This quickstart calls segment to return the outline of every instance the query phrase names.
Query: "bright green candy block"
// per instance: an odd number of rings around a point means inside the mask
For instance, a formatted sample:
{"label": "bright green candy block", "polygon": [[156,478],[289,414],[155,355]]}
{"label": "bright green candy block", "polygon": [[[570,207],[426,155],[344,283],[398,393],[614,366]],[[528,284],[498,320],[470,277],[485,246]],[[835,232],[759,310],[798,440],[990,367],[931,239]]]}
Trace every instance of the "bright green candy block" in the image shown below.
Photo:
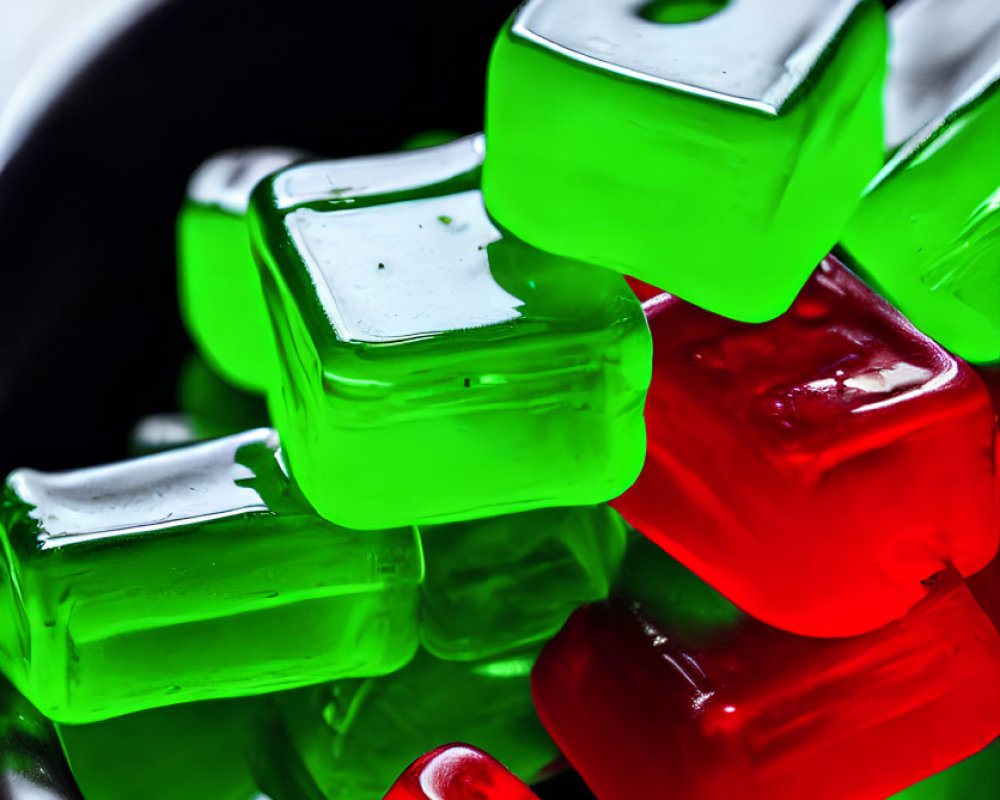
{"label": "bright green candy block", "polygon": [[58,735],[76,781],[86,800],[250,800],[259,795],[249,767],[248,754],[258,730],[265,722],[266,704],[257,697],[231,700],[207,701],[151,710],[86,725],[56,725]]}
{"label": "bright green candy block", "polygon": [[541,643],[554,635],[577,607],[606,597],[625,550],[625,525],[617,513],[605,505],[550,509],[420,529],[427,567],[423,588],[420,638],[425,648],[439,658],[457,660],[483,659],[523,646]]}
{"label": "bright green candy block", "polygon": [[0,591],[0,666],[22,693],[47,715],[60,722],[81,724],[151,708],[197,700],[249,695],[347,677],[378,675],[398,669],[411,658],[417,644],[417,602],[423,570],[420,542],[414,528],[361,532],[336,527],[317,517],[284,473],[274,432],[264,429],[118,464],[54,475],[19,469],[8,478],[0,511],[3,551]]}
{"label": "bright green candy block", "polygon": [[[981,36],[988,12],[1000,25],[1000,6],[982,2],[982,15],[966,12],[968,47],[957,54],[950,37],[935,37],[951,4],[912,4],[915,13],[900,15],[900,24],[893,26],[900,54],[889,81],[890,131],[910,131],[913,118],[925,114],[925,124],[904,143],[870,185],[841,242],[860,272],[894,303],[918,328],[964,359],[980,363],[1000,362],[1000,59],[995,48],[990,60],[983,62],[990,40]],[[937,70],[938,81],[952,91],[957,86],[963,90],[953,96],[927,89],[928,74],[935,76],[934,63],[928,64],[928,41],[944,47]]]}
{"label": "bright green candy block", "polygon": [[531,650],[480,662],[441,662],[422,650],[408,667],[393,675],[361,681],[346,681],[277,696],[280,721],[262,741],[255,763],[259,786],[274,800],[370,800],[381,797],[410,761],[443,743],[464,742],[488,751],[525,781],[533,781],[560,755],[536,716],[530,692],[530,671],[537,653]]}
{"label": "bright green candy block", "polygon": [[[678,23],[669,3],[650,4],[646,19],[635,0],[528,0],[498,37],[490,61],[486,121],[488,151],[482,184],[490,214],[505,228],[539,248],[621,270],[719,314],[751,323],[784,313],[814,268],[837,241],[867,182],[882,164],[882,88],[887,50],[882,6],[874,0],[733,0],[704,20]],[[696,3],[688,18],[704,15],[706,3]]]}
{"label": "bright green candy block", "polygon": [[318,512],[335,522],[361,529],[457,521],[548,507],[596,504],[620,495],[637,477],[645,456],[643,405],[651,374],[651,341],[641,307],[620,274],[544,253],[498,231],[486,215],[478,185],[483,139],[473,136],[446,145],[356,161],[353,177],[341,162],[307,164],[282,171],[259,185],[251,202],[251,227],[279,347],[282,385],[268,400],[297,481]]}
{"label": "bright green candy block", "polygon": [[1000,783],[1000,743],[995,742],[979,753],[952,767],[913,786],[894,796],[889,800],[996,800]]}
{"label": "bright green candy block", "polygon": [[187,329],[202,353],[222,375],[242,388],[261,393],[266,390],[275,371],[276,357],[273,336],[249,245],[246,214],[250,193],[256,183],[270,173],[306,157],[306,153],[284,148],[259,148],[227,151],[214,157],[201,166],[192,177],[177,225],[178,267],[180,306]]}

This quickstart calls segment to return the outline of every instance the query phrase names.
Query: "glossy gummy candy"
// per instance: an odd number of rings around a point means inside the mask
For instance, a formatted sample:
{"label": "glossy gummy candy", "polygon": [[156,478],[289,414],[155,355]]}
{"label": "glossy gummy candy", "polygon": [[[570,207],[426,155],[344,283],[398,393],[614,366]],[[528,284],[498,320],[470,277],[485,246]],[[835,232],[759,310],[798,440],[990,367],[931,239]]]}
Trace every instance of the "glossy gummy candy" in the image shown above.
{"label": "glossy gummy candy", "polygon": [[536,796],[498,761],[483,751],[466,745],[454,744],[441,747],[417,759],[399,778],[385,796],[385,800],[537,800]]}
{"label": "glossy gummy candy", "polygon": [[960,356],[978,363],[1000,362],[1000,16],[1000,5],[990,0],[944,3],[912,0],[893,9],[894,59],[887,91],[887,112],[892,158],[867,189],[861,203],[843,235],[842,245],[864,275],[920,329]]}
{"label": "glossy gummy candy", "polygon": [[[529,0],[498,36],[490,61],[486,121],[488,147],[483,186],[488,208],[499,224],[531,244],[559,254],[619,269],[718,313],[754,323],[785,312],[813,268],[837,241],[864,188],[882,164],[882,87],[885,70],[886,31],[881,5],[871,0],[739,0],[687,3],[623,0]],[[706,7],[712,14],[683,15]]]}
{"label": "glossy gummy candy", "polygon": [[606,505],[548,509],[487,519],[419,528],[426,560],[426,576],[422,587],[421,640],[425,648],[439,658],[455,660],[479,660],[545,641],[556,633],[577,606],[606,597],[624,553],[625,529],[620,517]]}
{"label": "glossy gummy candy", "polygon": [[832,257],[822,263],[787,314],[769,323],[754,326],[718,317],[666,294],[645,303],[654,339],[654,376],[647,402],[648,455],[642,475],[613,505],[636,527],[747,612],[772,625],[805,635],[842,636],[867,632],[900,617],[927,593],[923,582],[952,563],[964,576],[986,567],[998,549],[993,415],[987,390],[972,370],[921,334]]}
{"label": "glossy gummy candy", "polygon": [[650,370],[650,339],[639,303],[617,273],[546,254],[501,233],[489,222],[478,190],[482,137],[468,137],[447,145],[355,161],[349,175],[341,162],[318,162],[282,171],[259,185],[250,204],[253,239],[278,340],[282,384],[268,399],[296,480],[317,510],[332,521],[358,528],[450,522],[549,507],[585,505],[606,501],[628,488],[641,467],[645,442],[641,410]]}
{"label": "glossy gummy candy", "polygon": [[74,472],[46,474],[20,469],[8,477],[0,517],[3,538],[2,605],[7,624],[0,631],[0,666],[27,698],[55,721],[80,724],[176,703],[261,693],[344,677],[376,675],[396,670],[411,659],[417,644],[417,604],[423,564],[418,535],[413,528],[358,532],[332,525],[317,516],[285,475],[274,431],[264,429],[139,459]]}
{"label": "glossy gummy candy", "polygon": [[[867,635],[836,639],[808,638],[782,632],[735,612],[729,621],[714,611],[705,626],[692,626],[691,608],[712,608],[720,599],[712,590],[681,576],[686,596],[676,614],[670,597],[647,602],[656,585],[578,610],[542,652],[531,678],[539,716],[567,758],[601,800],[628,800],[672,794],[690,800],[802,800],[880,800],[979,751],[1000,734],[1000,635],[956,572],[936,575],[926,598],[903,618]],[[647,543],[643,560],[659,559],[660,586],[670,586],[681,567]]]}

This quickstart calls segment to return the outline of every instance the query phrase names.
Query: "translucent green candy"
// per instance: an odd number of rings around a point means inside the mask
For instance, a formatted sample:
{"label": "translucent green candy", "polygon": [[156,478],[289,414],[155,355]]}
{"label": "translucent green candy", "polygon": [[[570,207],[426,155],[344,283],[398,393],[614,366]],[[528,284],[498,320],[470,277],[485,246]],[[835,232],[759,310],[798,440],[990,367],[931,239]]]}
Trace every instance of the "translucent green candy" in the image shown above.
{"label": "translucent green candy", "polygon": [[274,800],[366,800],[381,798],[398,775],[414,759],[442,743],[461,741],[488,751],[525,781],[533,781],[560,755],[536,716],[530,692],[530,673],[537,653],[522,652],[480,662],[454,662],[437,660],[422,650],[408,667],[392,675],[360,681],[342,681],[326,686],[277,695],[280,721],[261,743],[254,765],[260,787]]}
{"label": "translucent green candy", "polygon": [[883,11],[876,0],[832,3],[828,0],[732,0],[705,20],[677,23],[672,15],[645,14],[635,0],[531,0],[523,5],[496,41],[489,68],[486,127],[489,145],[482,184],[490,214],[507,230],[545,250],[622,270],[715,312],[747,322],[767,321],[786,310],[820,259],[834,246],[864,187],[882,163],[882,86],[885,69],[886,37]]}
{"label": "translucent green candy", "polygon": [[889,800],[995,800],[1000,782],[1000,743],[995,742],[979,753],[942,772],[915,785],[894,796]]}
{"label": "translucent green candy", "polygon": [[[987,13],[1000,25],[1000,6],[985,1],[978,10],[968,4],[909,4],[899,7],[899,25],[893,24],[897,55],[888,87],[889,134],[912,131],[914,118],[925,122],[899,149],[869,187],[841,242],[860,272],[905,313],[918,328],[966,360],[982,363],[1000,362],[1000,59],[987,51],[992,41],[980,33],[988,28]],[[966,46],[938,34],[948,13],[967,7],[965,24],[947,28],[965,32]],[[931,42],[941,53],[928,52]]]}
{"label": "translucent green candy", "polygon": [[745,616],[738,608],[646,537],[630,529],[627,547],[620,571],[614,585],[614,591],[639,602],[648,617],[691,641],[697,642],[729,629]]}
{"label": "translucent green candy", "polygon": [[338,523],[362,529],[479,518],[545,507],[595,504],[621,494],[637,477],[645,454],[643,403],[651,372],[651,341],[641,307],[620,274],[544,253],[498,231],[486,215],[478,185],[483,139],[471,136],[447,145],[351,162],[320,162],[285,169],[257,186],[251,204],[251,228],[280,350],[281,390],[269,393],[269,403],[298,484],[320,514]]}
{"label": "translucent green candy", "polygon": [[419,540],[414,528],[361,532],[339,528],[317,517],[285,475],[274,432],[264,429],[118,464],[56,475],[19,469],[8,478],[0,511],[3,557],[0,582],[0,666],[23,694],[52,719],[67,723],[85,723],[165,705],[266,692],[345,677],[379,675],[399,668],[411,658],[417,645],[417,603],[423,568]]}
{"label": "translucent green candy", "polygon": [[87,725],[56,725],[58,735],[78,786],[87,800],[250,800],[258,795],[248,762],[248,755],[269,706],[259,698],[243,698],[231,700],[203,701],[150,710]]}
{"label": "translucent green candy", "polygon": [[256,183],[270,173],[306,157],[305,153],[284,148],[260,148],[223,152],[203,164],[192,177],[178,221],[177,241],[180,306],[187,329],[202,353],[221,374],[242,388],[262,393],[266,390],[274,373],[276,360],[273,338],[249,244],[246,216],[250,193]]}
{"label": "translucent green candy", "polygon": [[421,527],[420,532],[427,564],[421,612],[421,641],[425,648],[439,658],[458,660],[484,659],[520,647],[540,643],[554,635],[578,606],[606,597],[624,553],[625,527],[620,517],[606,505],[550,509],[446,525]]}

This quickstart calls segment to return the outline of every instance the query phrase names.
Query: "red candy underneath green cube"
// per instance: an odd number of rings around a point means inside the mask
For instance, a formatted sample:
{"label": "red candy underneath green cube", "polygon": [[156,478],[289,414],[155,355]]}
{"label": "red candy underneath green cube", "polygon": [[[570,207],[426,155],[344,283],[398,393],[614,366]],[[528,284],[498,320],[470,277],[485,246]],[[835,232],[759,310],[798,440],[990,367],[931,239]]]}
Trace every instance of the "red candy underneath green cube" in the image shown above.
{"label": "red candy underneath green cube", "polygon": [[645,468],[637,483],[613,504],[625,518],[743,609],[769,624],[805,635],[838,636],[867,632],[898,618],[926,595],[924,581],[951,564],[966,576],[984,567],[996,553],[999,530],[996,505],[993,415],[987,390],[971,369],[921,334],[831,257],[821,265],[787,314],[768,324],[750,325],[715,316],[668,295],[645,303],[654,339],[654,376],[646,407],[649,447]]}
{"label": "red candy underneath green cube", "polygon": [[[681,607],[679,625],[669,612],[676,599],[649,605],[658,612],[647,615],[643,597],[582,607],[544,650],[531,676],[539,716],[558,745],[600,800],[625,800],[670,796],[694,800],[845,800],[880,800],[979,751],[1000,734],[1000,635],[957,574],[951,570],[935,577],[925,599],[902,619],[866,636],[820,640],[784,633],[739,614],[698,627],[690,625],[690,609]],[[669,589],[679,568],[659,565],[661,586]],[[698,604],[707,587],[677,604]]]}

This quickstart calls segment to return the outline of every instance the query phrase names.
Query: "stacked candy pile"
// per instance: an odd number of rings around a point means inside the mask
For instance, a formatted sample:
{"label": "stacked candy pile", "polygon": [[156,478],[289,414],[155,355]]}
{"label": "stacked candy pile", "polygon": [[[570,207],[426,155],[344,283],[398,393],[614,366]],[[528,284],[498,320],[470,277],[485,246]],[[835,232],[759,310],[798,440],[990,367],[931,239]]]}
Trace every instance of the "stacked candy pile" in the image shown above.
{"label": "stacked candy pile", "polygon": [[490,64],[486,134],[380,156],[326,161],[289,149],[221,153],[195,174],[179,224],[180,290],[187,325],[201,353],[182,380],[184,413],[142,422],[131,461],[54,475],[19,469],[8,478],[2,505],[0,666],[10,682],[0,732],[4,768],[22,783],[92,800],[249,800],[262,792],[274,800],[531,800],[530,785],[571,765],[600,800],[675,797],[685,800],[847,800],[996,798],[1000,786],[1000,535],[992,365],[1000,362],[1000,10],[991,1],[909,0],[894,7],[888,92],[886,19],[876,0],[529,0],[499,35]]}

